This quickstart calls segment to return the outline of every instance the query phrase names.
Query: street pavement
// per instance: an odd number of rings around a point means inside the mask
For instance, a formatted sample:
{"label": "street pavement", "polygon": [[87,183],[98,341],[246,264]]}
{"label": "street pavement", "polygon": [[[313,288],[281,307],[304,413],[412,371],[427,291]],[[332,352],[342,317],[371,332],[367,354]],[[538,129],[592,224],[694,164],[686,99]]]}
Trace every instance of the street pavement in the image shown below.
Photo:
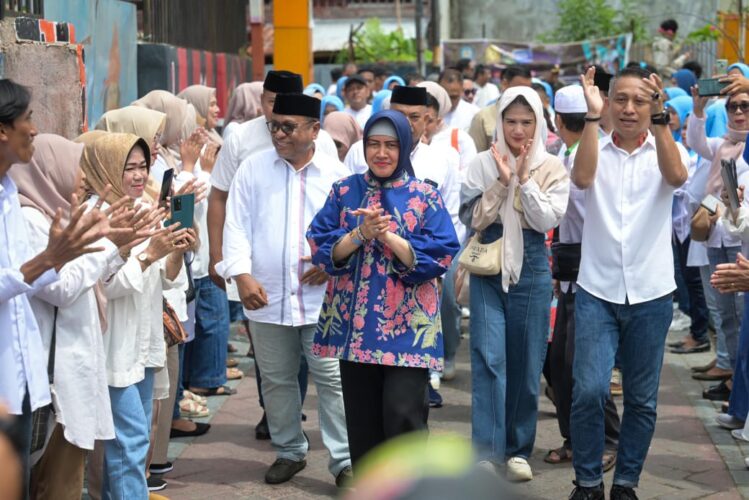
{"label": "street pavement", "polygon": [[[211,397],[209,403],[213,416],[201,420],[212,422],[210,433],[196,439],[173,439],[169,451],[175,465],[174,471],[164,476],[170,486],[160,493],[174,500],[220,499],[293,499],[334,497],[337,493],[332,475],[327,471],[327,453],[322,445],[316,408],[317,398],[312,380],[303,412],[309,417],[303,426],[311,441],[307,467],[287,484],[273,486],[265,484],[263,479],[266,469],[276,458],[269,441],[255,441],[254,427],[261,417],[251,359],[244,356],[248,347],[246,339],[241,339],[233,328],[232,343],[240,349],[237,354],[246,377],[237,384],[238,394],[228,397]],[[749,456],[749,443],[738,443],[729,432],[718,427],[714,420],[720,405],[701,399],[701,391],[710,384],[691,380],[689,367],[709,363],[713,353],[686,355],[666,354],[660,385],[657,427],[637,493],[641,499],[730,499],[749,498],[749,471],[744,465],[743,456]],[[549,499],[566,499],[572,488],[573,473],[571,464],[551,465],[542,462],[547,450],[562,445],[551,402],[542,396],[535,450],[530,460],[534,473],[534,480],[519,486],[519,491],[530,498]],[[469,339],[465,339],[460,347],[457,376],[453,381],[443,383],[441,390],[446,405],[430,412],[430,430],[433,434],[451,432],[470,438],[470,366],[468,348]],[[670,332],[669,341],[680,338],[685,332]],[[605,476],[608,492],[614,472]],[[621,397],[616,399],[621,414]]]}

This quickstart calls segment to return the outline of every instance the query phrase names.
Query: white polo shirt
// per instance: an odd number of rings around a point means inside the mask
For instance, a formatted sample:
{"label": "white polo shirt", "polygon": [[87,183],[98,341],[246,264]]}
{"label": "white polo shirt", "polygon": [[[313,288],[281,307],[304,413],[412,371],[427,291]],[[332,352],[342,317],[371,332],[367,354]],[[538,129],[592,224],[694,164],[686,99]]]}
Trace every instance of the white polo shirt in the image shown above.
{"label": "white polo shirt", "polygon": [[[675,290],[671,241],[672,222],[671,217],[673,194],[676,188],[667,183],[659,169],[654,137],[649,132],[645,143],[630,154],[614,145],[610,135],[599,140],[598,166],[593,184],[586,190],[585,221],[582,238],[582,257],[577,285],[597,298],[617,304],[636,304],[659,298]],[[686,169],[690,161],[685,151],[680,149],[683,164]]]}

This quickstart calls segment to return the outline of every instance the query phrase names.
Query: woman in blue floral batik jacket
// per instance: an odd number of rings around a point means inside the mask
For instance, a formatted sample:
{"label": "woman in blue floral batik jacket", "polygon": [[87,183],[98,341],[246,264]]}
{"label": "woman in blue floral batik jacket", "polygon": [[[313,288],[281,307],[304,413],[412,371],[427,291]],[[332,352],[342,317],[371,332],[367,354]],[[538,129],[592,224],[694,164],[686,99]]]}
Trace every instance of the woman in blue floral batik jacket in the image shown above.
{"label": "woman in blue floral batik jacket", "polygon": [[363,141],[368,171],[342,180],[335,184],[325,205],[312,222],[307,234],[314,264],[321,266],[332,276],[321,312],[313,350],[318,356],[339,357],[350,450],[355,472],[358,460],[375,446],[396,435],[426,428],[428,370],[442,370],[443,350],[437,278],[445,273],[459,248],[455,230],[437,189],[415,178],[410,161],[412,138],[410,126],[404,115],[393,111],[382,111],[372,116],[366,124]]}

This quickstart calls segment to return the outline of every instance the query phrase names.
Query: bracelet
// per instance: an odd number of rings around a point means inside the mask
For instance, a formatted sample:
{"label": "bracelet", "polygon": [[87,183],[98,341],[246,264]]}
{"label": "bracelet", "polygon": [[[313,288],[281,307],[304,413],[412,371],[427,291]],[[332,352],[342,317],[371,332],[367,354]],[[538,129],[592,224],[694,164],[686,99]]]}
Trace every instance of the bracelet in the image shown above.
{"label": "bracelet", "polygon": [[596,122],[601,120],[601,116],[600,115],[596,117],[593,117],[585,116],[584,119],[585,122]]}
{"label": "bracelet", "polygon": [[357,234],[360,237],[358,238],[362,240],[365,242],[369,241],[369,238],[366,238],[361,227],[362,226],[357,226],[355,230],[356,230]]}
{"label": "bracelet", "polygon": [[355,235],[357,232],[356,230],[352,230],[349,234],[350,237],[354,243],[358,246],[360,246],[364,244],[364,240],[360,239]]}

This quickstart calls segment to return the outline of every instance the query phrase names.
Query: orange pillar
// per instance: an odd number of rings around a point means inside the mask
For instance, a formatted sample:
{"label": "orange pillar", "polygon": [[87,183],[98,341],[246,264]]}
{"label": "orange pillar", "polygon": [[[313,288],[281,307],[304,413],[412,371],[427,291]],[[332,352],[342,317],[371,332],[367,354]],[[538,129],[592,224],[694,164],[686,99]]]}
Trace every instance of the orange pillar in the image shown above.
{"label": "orange pillar", "polygon": [[312,0],[274,0],[273,5],[274,37],[274,69],[279,70],[288,70],[302,75],[305,85],[313,81],[313,55],[311,22],[312,24]]}

